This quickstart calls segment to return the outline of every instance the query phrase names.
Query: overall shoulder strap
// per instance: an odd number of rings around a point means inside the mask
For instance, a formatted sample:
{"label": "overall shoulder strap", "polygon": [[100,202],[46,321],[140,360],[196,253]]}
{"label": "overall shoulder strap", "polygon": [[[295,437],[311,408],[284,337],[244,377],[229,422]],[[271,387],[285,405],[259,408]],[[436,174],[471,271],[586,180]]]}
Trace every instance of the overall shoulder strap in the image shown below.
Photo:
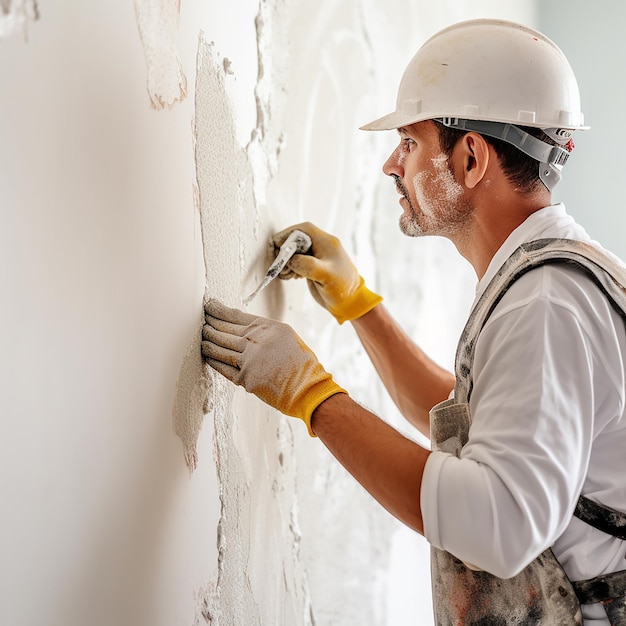
{"label": "overall shoulder strap", "polygon": [[574,511],[575,516],[588,524],[601,531],[616,537],[622,540],[626,540],[626,513],[595,502],[581,495]]}
{"label": "overall shoulder strap", "polygon": [[455,402],[468,402],[473,388],[472,371],[476,342],[481,331],[496,306],[513,283],[522,276],[533,269],[551,263],[564,264],[580,271],[591,278],[606,296],[613,307],[624,319],[626,325],[626,269],[596,248],[586,243],[573,240],[549,238],[521,244],[500,268],[488,285],[473,309],[461,335],[456,354],[456,373]]}

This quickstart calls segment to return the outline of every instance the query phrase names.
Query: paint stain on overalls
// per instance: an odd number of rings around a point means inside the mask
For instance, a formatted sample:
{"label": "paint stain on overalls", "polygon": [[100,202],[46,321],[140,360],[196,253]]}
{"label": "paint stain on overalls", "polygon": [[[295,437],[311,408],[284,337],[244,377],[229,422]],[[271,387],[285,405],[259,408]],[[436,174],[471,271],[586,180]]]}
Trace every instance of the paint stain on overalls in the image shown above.
{"label": "paint stain on overalls", "polygon": [[[447,552],[432,547],[431,562],[435,622],[437,626],[520,626],[525,625],[562,626],[583,626],[580,603],[602,602],[612,626],[626,626],[626,571],[572,583],[549,547],[514,578],[501,579],[462,562]],[[626,322],[626,271],[595,248],[582,242],[560,239],[544,239],[524,244],[513,253],[496,274],[474,308],[459,341],[456,358],[456,384],[453,398],[436,405],[431,412],[431,448],[459,456],[461,448],[467,443],[470,420],[469,401],[472,390],[472,367],[476,341],[489,316],[513,282],[532,269],[548,263],[561,263],[577,269],[592,278]],[[598,529],[626,539],[626,514],[604,507],[581,496],[575,515]]]}

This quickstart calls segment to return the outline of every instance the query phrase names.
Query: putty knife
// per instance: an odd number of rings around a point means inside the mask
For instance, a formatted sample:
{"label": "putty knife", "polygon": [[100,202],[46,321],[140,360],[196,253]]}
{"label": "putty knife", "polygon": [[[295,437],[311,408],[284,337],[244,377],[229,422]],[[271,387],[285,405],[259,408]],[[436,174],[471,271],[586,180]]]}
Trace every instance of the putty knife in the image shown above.
{"label": "putty knife", "polygon": [[243,304],[246,305],[265,287],[275,278],[277,277],[294,254],[307,252],[310,248],[312,244],[311,238],[305,233],[299,230],[293,230],[280,248],[276,258],[270,266],[261,282],[253,292],[244,300]]}

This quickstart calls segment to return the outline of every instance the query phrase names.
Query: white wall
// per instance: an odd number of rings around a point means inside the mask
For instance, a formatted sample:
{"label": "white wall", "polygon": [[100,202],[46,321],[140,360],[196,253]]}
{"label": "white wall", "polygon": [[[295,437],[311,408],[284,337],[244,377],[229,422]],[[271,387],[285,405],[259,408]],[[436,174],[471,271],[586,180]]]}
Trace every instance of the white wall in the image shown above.
{"label": "white wall", "polygon": [[[396,226],[400,210],[393,185],[379,172],[395,134],[362,134],[356,127],[394,106],[396,84],[408,59],[428,35],[459,18],[493,15],[533,22],[532,2],[439,3],[367,0],[212,3],[182,0],[178,32],[175,0],[129,2],[42,3],[39,19],[0,41],[0,161],[2,316],[0,322],[2,418],[0,572],[0,623],[20,626],[273,624],[429,624],[428,546],[381,510],[302,427],[204,370],[197,349],[203,294],[210,294],[238,306],[260,278],[268,262],[267,239],[274,230],[308,219],[340,236],[365,276],[411,333],[448,367],[473,289],[472,272],[444,241],[403,239]],[[290,321],[352,395],[396,424],[400,422],[348,325],[340,327],[313,304],[303,284],[270,285],[248,309]],[[202,419],[202,405],[207,393],[212,410]]]}

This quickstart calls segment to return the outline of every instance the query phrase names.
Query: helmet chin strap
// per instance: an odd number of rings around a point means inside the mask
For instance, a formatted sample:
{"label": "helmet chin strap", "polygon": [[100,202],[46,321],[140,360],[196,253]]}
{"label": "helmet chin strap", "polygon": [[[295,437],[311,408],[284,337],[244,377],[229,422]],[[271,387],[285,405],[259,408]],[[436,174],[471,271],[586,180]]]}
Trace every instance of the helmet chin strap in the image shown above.
{"label": "helmet chin strap", "polygon": [[516,147],[524,153],[539,162],[539,178],[550,192],[562,178],[561,172],[570,155],[566,149],[546,143],[524,131],[520,128],[511,124],[480,120],[472,120],[448,117],[434,119],[447,127],[470,131],[474,131],[484,135],[504,141]]}

